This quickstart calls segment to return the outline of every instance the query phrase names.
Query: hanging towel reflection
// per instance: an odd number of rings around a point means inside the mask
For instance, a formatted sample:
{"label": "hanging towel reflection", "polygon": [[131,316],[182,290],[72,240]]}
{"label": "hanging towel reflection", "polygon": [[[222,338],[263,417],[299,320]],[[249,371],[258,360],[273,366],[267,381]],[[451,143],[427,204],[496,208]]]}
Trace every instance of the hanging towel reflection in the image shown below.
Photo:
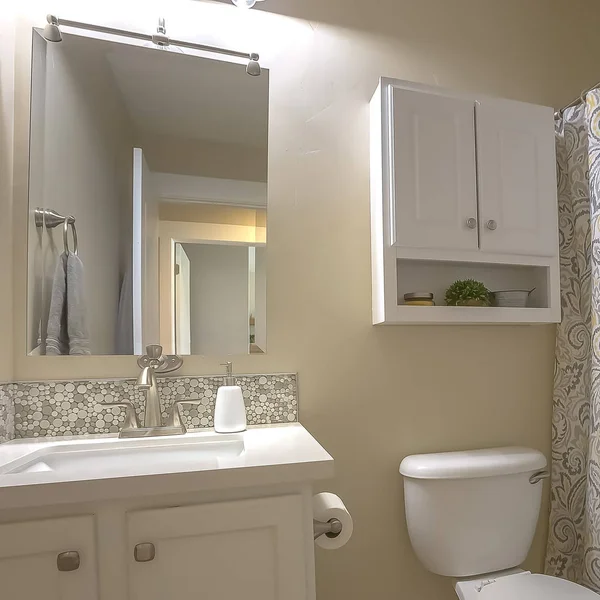
{"label": "hanging towel reflection", "polygon": [[87,355],[91,354],[89,347],[89,334],[87,324],[85,299],[84,294],[84,270],[83,263],[77,255],[71,252],[60,254],[53,279],[46,339],[46,355]]}

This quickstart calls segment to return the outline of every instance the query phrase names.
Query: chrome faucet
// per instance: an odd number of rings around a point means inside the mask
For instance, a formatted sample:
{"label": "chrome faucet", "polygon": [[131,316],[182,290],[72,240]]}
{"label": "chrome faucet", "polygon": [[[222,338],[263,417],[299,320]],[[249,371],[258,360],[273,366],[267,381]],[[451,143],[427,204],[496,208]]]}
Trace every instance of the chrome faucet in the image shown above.
{"label": "chrome faucet", "polygon": [[[145,392],[145,398],[144,421],[143,426],[139,425],[133,404],[129,401],[100,403],[104,406],[121,406],[127,408],[125,424],[118,436],[122,438],[159,436],[183,434],[187,431],[178,419],[178,403],[173,406],[172,413],[166,426],[162,426],[162,419],[159,389],[157,382],[156,373],[165,373],[172,372],[180,368],[183,363],[183,359],[176,355],[163,355],[161,345],[147,345],[146,354],[138,359],[137,363],[142,370],[136,381],[136,387]],[[177,416],[173,413],[177,409]]]}
{"label": "chrome faucet", "polygon": [[161,426],[161,419],[160,400],[156,377],[154,373],[154,368],[149,367],[144,367],[137,380],[136,386],[140,389],[145,391],[146,398],[145,403],[144,427],[157,427]]}
{"label": "chrome faucet", "polygon": [[[159,390],[157,384],[156,373],[166,373],[174,371],[180,368],[183,363],[183,359],[175,355],[163,355],[161,345],[148,345],[146,348],[146,354],[138,359],[138,365],[142,370],[137,379],[136,386],[145,392],[144,429],[153,429],[162,427],[162,421]],[[157,435],[156,432],[151,435]]]}

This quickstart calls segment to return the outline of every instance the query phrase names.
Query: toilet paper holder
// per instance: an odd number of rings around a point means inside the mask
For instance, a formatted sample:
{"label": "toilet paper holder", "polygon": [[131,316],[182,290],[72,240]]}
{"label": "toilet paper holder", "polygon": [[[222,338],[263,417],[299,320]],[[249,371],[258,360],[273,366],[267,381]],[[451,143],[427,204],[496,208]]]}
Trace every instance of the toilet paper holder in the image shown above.
{"label": "toilet paper holder", "polygon": [[324,535],[330,538],[335,538],[339,536],[342,531],[343,527],[342,522],[336,518],[332,518],[326,522],[322,522],[317,520],[313,520],[313,524],[314,538],[315,540]]}

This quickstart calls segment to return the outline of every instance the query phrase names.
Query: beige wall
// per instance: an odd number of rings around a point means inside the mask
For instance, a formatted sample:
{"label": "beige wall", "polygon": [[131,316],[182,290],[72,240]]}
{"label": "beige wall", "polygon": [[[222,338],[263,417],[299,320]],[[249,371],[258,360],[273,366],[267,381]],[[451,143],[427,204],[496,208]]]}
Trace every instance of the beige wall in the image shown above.
{"label": "beige wall", "polygon": [[239,207],[227,205],[208,204],[192,202],[183,202],[161,201],[159,207],[159,220],[207,223],[224,224],[247,226],[266,227],[266,209],[259,209]]}
{"label": "beige wall", "polygon": [[249,288],[248,247],[240,245],[202,244],[182,244],[190,260],[191,321],[191,354],[247,354],[249,345],[249,314],[248,310]]}
{"label": "beige wall", "polygon": [[[403,456],[416,452],[521,443],[549,452],[554,327],[374,327],[370,325],[368,125],[367,104],[380,74],[559,106],[600,77],[595,29],[600,10],[594,0],[384,0],[350,3],[346,0],[269,0],[263,8],[313,20],[309,24],[255,10],[242,14],[229,5],[208,6],[196,1],[184,18],[164,10],[164,15],[178,35],[258,51],[271,71],[268,280],[269,354],[235,358],[237,372],[299,371],[301,391],[301,420],[336,458],[336,477],[322,486],[342,495],[356,520],[353,541],[338,552],[317,551],[318,600],[400,599],[449,600],[454,597],[449,581],[428,574],[415,560],[407,537],[398,464]],[[132,375],[136,370],[134,358],[24,358],[24,278],[19,269],[25,262],[24,242],[17,238],[15,281],[16,329],[14,374],[16,378]],[[25,198],[22,193],[26,122],[17,110],[16,231],[25,231]],[[222,357],[188,357],[182,373],[216,373]],[[540,569],[546,532],[544,515],[527,567]],[[105,4],[102,8],[115,25],[122,12],[110,12]],[[3,256],[0,271],[6,275],[10,268]],[[200,36],[197,31],[210,32],[210,38]]]}
{"label": "beige wall", "polygon": [[14,128],[13,117],[14,93],[14,56],[15,28],[13,12],[15,7],[11,5],[6,11],[0,11],[0,88],[0,282],[0,349],[0,382],[11,380],[13,373],[13,360],[12,339],[13,329],[12,306],[12,233],[12,195],[13,173],[13,132]]}
{"label": "beige wall", "polygon": [[266,149],[262,148],[255,148],[238,144],[220,143],[208,140],[184,139],[174,136],[143,134],[138,133],[135,144],[143,148],[150,167],[153,171],[185,175],[237,180],[263,182],[267,181],[267,166]]}

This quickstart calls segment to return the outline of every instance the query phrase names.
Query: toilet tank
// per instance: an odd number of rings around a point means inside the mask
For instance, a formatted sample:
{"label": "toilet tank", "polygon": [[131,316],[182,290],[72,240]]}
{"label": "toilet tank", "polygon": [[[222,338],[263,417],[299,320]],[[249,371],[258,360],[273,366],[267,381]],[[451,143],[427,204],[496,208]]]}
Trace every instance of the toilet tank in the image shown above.
{"label": "toilet tank", "polygon": [[530,478],[546,468],[546,459],[541,452],[527,448],[510,447],[492,449],[407,456],[400,464],[400,472],[404,477],[405,512],[410,539],[416,554],[425,567],[436,574],[455,577],[465,577],[503,570],[520,565],[525,559],[534,536],[540,508],[543,482],[531,483]]}

